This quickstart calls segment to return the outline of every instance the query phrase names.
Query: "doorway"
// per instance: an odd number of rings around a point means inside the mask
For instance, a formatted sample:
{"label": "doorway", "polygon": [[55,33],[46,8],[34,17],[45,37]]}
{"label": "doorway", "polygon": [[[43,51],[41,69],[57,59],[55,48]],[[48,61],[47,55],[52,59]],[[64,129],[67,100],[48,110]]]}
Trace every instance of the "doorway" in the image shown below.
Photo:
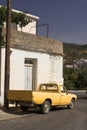
{"label": "doorway", "polygon": [[36,89],[37,81],[37,59],[25,58],[25,67],[24,65],[25,71],[25,84],[24,89],[27,90],[35,90]]}

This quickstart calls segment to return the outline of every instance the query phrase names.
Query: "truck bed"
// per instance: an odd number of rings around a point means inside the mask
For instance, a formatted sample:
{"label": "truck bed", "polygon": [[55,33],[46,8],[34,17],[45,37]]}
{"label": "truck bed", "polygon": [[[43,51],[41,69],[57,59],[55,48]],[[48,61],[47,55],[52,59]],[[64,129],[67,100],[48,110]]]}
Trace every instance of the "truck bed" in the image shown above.
{"label": "truck bed", "polygon": [[32,101],[32,91],[28,90],[30,91],[26,90],[9,90],[7,96],[8,100],[11,101]]}

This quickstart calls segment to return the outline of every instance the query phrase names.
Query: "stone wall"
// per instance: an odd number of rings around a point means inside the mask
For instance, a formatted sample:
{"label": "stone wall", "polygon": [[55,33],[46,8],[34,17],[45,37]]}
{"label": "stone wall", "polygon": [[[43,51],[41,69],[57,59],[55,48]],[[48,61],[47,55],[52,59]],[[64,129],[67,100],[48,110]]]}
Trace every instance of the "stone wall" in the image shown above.
{"label": "stone wall", "polygon": [[[52,53],[59,55],[63,55],[63,43],[61,41],[53,40],[55,39],[46,38],[44,37],[31,34],[17,31],[15,30],[11,30],[11,47],[18,48],[18,49],[22,49],[34,51],[39,51],[43,53],[50,53],[54,54]],[[5,30],[6,29],[3,29],[3,33],[4,37],[6,35]]]}

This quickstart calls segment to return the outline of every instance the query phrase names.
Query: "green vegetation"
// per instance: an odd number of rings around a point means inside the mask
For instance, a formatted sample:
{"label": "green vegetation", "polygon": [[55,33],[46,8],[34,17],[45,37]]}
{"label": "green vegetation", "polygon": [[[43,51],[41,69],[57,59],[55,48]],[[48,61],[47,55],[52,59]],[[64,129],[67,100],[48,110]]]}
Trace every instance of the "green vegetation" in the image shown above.
{"label": "green vegetation", "polygon": [[64,85],[65,85],[67,89],[72,90],[77,90],[82,89],[80,90],[87,89],[87,69],[86,68],[80,69],[82,70],[73,69],[69,68],[71,69],[67,68],[64,68]]}
{"label": "green vegetation", "polygon": [[3,24],[6,20],[6,11],[5,7],[0,7],[0,26],[3,26]]}
{"label": "green vegetation", "polygon": [[20,13],[12,12],[12,23],[16,23],[14,24],[18,25],[18,23],[21,28],[21,32],[22,31],[22,27],[26,26],[30,21],[31,23],[31,20],[27,18],[25,13]]}
{"label": "green vegetation", "polygon": [[65,53],[64,59],[68,60],[67,61],[67,63],[71,63],[74,61],[72,60],[81,59],[87,59],[87,44],[85,45],[80,45],[72,43],[65,43],[63,44],[64,50],[64,55]]}
{"label": "green vegetation", "polygon": [[73,60],[82,59],[87,59],[87,45],[82,45],[72,44],[64,43],[64,54],[65,54],[64,58],[66,61],[66,63],[64,65],[64,85],[65,85],[67,89],[74,90],[74,89],[76,90],[83,89],[87,89],[87,64],[83,64],[85,63],[78,65],[78,67],[68,68],[67,69],[66,64],[72,64],[73,66]]}
{"label": "green vegetation", "polygon": [[[26,26],[30,21],[31,23],[31,19],[29,19],[26,15],[26,13],[19,13],[12,11],[12,15],[11,22],[16,24],[16,27],[18,24],[21,28],[21,32],[22,31],[22,27]],[[6,22],[7,15],[7,11],[6,7],[0,7],[0,31],[1,33],[1,27],[4,26],[4,22]],[[0,47],[3,45],[3,38],[0,33]]]}
{"label": "green vegetation", "polygon": [[[21,28],[25,26],[30,22],[31,22],[31,18],[30,20],[26,15],[26,13],[19,13],[12,11],[12,15],[11,22],[16,24],[17,25],[18,23]],[[7,9],[4,7],[0,7],[0,26],[3,26],[5,21],[6,21],[7,13]]]}

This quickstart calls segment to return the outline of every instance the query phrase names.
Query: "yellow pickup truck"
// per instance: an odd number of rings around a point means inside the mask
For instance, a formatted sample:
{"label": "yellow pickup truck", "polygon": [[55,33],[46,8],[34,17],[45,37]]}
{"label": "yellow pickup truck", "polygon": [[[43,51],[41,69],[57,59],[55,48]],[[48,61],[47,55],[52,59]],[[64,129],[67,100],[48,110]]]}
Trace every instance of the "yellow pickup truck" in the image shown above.
{"label": "yellow pickup truck", "polygon": [[39,85],[39,89],[37,91],[23,90],[9,90],[7,96],[9,103],[14,103],[19,104],[22,110],[25,111],[29,109],[29,107],[33,105],[34,106],[38,106],[40,108],[41,112],[45,114],[49,112],[51,108],[51,107],[58,106],[66,106],[71,109],[72,108],[74,107],[74,103],[77,99],[77,96],[75,94],[71,94],[67,92],[65,88],[64,87],[61,91],[61,87],[58,84],[54,83],[43,83]]}

